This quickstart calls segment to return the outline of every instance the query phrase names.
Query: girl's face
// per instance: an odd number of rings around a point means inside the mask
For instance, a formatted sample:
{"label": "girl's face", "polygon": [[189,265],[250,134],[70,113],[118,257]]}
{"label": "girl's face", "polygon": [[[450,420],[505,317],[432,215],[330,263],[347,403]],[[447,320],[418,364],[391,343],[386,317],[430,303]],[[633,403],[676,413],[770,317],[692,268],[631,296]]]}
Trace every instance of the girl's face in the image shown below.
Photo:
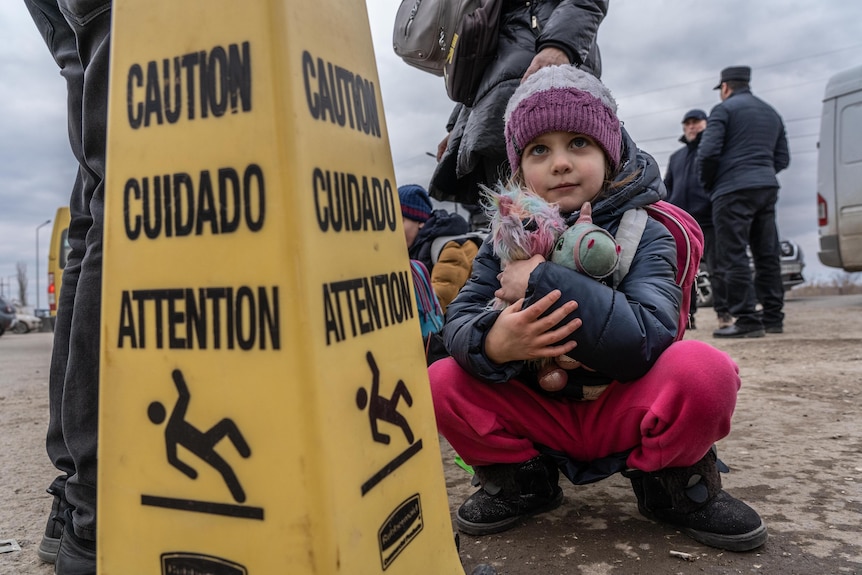
{"label": "girl's face", "polygon": [[557,204],[562,213],[570,213],[580,209],[585,202],[594,200],[602,190],[605,181],[606,167],[605,154],[599,145],[589,136],[568,132],[550,132],[538,136],[527,145],[521,157],[521,170],[526,186],[548,202]]}

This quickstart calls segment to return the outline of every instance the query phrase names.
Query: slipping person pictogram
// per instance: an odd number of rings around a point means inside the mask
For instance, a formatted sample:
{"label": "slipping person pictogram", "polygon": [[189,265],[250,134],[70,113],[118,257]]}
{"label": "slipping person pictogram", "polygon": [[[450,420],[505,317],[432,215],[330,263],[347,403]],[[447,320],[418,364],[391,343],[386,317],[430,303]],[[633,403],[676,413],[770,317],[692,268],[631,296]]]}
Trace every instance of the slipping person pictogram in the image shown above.
{"label": "slipping person pictogram", "polygon": [[[235,501],[241,503],[245,501],[246,496],[231,466],[215,450],[215,446],[226,436],[243,458],[247,458],[252,454],[249,446],[233,420],[226,418],[221,420],[204,433],[186,421],[185,417],[190,401],[190,392],[181,371],[176,369],[172,374],[179,396],[167,422],[164,432],[168,462],[189,477],[195,480],[198,474],[195,469],[178,458],[177,447],[181,446],[189,450],[218,471],[222,476]],[[153,401],[148,408],[148,416],[153,423],[160,424],[166,420],[166,409],[160,401]]]}
{"label": "slipping person pictogram", "polygon": [[401,428],[409,444],[413,444],[414,435],[406,419],[397,409],[398,404],[402,396],[407,406],[412,406],[412,397],[403,380],[398,380],[391,398],[382,397],[379,393],[380,373],[372,353],[369,351],[366,356],[372,375],[372,381],[370,398],[367,390],[363,387],[358,388],[356,396],[356,403],[360,410],[368,406],[369,418],[371,426],[371,430],[374,441],[388,445],[390,441],[390,436],[378,430],[378,421],[382,420],[397,426]]}

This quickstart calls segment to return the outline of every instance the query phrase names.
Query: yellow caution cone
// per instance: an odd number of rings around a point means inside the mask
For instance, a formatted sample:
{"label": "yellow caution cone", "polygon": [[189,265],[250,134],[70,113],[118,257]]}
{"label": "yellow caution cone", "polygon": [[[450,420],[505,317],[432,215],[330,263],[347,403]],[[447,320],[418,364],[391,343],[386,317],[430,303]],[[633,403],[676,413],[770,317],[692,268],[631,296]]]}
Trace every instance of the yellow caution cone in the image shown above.
{"label": "yellow caution cone", "polygon": [[259,575],[304,574],[463,574],[454,539],[390,152],[365,3],[356,1],[127,0],[115,3],[107,159],[98,513],[98,564],[100,575],[170,574]]}

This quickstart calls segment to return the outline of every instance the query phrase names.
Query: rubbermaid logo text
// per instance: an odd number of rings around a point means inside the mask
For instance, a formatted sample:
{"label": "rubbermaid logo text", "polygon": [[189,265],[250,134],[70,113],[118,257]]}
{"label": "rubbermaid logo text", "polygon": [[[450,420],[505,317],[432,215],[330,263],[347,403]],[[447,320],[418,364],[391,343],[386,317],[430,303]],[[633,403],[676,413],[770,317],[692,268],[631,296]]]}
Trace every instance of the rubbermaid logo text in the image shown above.
{"label": "rubbermaid logo text", "polygon": [[418,493],[406,500],[393,511],[382,525],[378,532],[378,540],[380,548],[382,567],[384,571],[422,530],[423,524],[420,497]]}
{"label": "rubbermaid logo text", "polygon": [[213,556],[186,552],[170,552],[161,555],[162,575],[248,575],[248,571],[244,566],[225,559]]}

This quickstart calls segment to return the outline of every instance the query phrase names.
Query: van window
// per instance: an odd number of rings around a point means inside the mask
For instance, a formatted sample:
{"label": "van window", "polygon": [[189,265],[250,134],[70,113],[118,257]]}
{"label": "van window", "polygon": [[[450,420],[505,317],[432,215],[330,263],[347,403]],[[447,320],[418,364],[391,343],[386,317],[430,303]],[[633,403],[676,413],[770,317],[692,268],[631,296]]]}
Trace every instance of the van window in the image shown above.
{"label": "van window", "polygon": [[845,164],[850,164],[862,161],[862,138],[859,137],[859,127],[862,126],[862,103],[856,103],[845,107],[842,111],[840,123],[841,129],[839,150],[841,155],[841,162]]}

